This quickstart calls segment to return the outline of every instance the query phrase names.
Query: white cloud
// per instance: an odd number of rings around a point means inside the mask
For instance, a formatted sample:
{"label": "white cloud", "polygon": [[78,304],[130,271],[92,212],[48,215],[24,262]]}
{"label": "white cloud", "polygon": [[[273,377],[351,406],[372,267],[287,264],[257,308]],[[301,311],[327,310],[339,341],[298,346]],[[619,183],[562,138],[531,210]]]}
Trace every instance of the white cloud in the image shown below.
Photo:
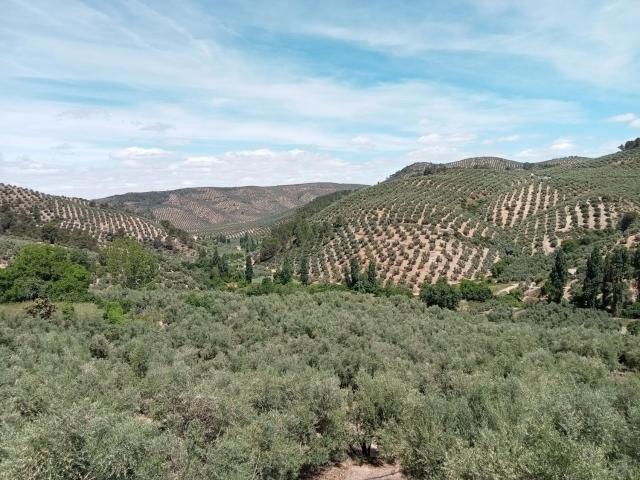
{"label": "white cloud", "polygon": [[375,146],[371,138],[367,136],[363,135],[359,135],[350,139],[350,143],[359,149],[365,150],[373,148]]}
{"label": "white cloud", "polygon": [[173,125],[167,123],[161,122],[156,122],[144,125],[140,127],[140,130],[145,131],[150,131],[160,133],[164,133],[175,128]]}
{"label": "white cloud", "polygon": [[497,141],[502,142],[514,142],[519,140],[523,137],[522,136],[518,134],[513,134],[515,135],[510,135],[498,138]]}
{"label": "white cloud", "polygon": [[640,116],[634,113],[624,113],[607,118],[605,121],[609,122],[626,123],[630,127],[636,128],[640,128]]}
{"label": "white cloud", "polygon": [[437,133],[430,133],[419,137],[418,142],[422,144],[431,144],[429,145],[438,144],[460,144],[469,142],[475,140],[478,136],[474,134],[459,133],[455,133],[444,135]]}
{"label": "white cloud", "polygon": [[633,113],[624,113],[607,118],[606,121],[611,122],[628,123],[638,119],[637,115]]}
{"label": "white cloud", "polygon": [[561,151],[575,148],[575,146],[573,142],[569,139],[565,138],[561,138],[556,140],[555,140],[550,147],[553,150],[561,150]]}
{"label": "white cloud", "polygon": [[160,148],[147,148],[137,147],[133,147],[128,147],[115,152],[112,155],[114,158],[122,160],[132,160],[165,157],[171,154],[167,151]]}
{"label": "white cloud", "polygon": [[210,156],[196,156],[192,157],[188,157],[184,160],[183,165],[187,166],[202,167],[208,167],[216,164],[220,164],[223,162],[216,157]]}

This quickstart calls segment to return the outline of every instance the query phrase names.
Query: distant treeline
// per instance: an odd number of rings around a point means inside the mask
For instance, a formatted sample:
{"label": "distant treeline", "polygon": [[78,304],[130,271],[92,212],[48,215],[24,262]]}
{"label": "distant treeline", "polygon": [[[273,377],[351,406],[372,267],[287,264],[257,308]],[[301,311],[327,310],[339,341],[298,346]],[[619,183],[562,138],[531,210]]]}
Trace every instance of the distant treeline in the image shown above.
{"label": "distant treeline", "polygon": [[619,150],[624,151],[633,149],[640,148],[640,137],[639,137],[634,140],[630,140],[619,146]]}

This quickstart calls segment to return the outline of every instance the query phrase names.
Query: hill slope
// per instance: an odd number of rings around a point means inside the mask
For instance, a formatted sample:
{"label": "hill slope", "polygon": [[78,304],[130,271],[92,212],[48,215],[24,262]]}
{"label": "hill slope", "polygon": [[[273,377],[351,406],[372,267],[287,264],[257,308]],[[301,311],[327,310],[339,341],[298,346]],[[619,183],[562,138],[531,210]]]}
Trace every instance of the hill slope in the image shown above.
{"label": "hill slope", "polygon": [[153,221],[140,216],[110,208],[106,208],[96,205],[95,202],[83,199],[49,195],[33,190],[10,185],[0,184],[0,208],[4,224],[0,226],[0,230],[11,230],[11,222],[31,222],[34,228],[39,228],[46,224],[55,226],[64,231],[69,231],[83,234],[99,243],[103,243],[114,235],[122,234],[146,243],[155,243],[159,246],[183,248],[184,244],[173,237],[164,227]]}
{"label": "hill slope", "polygon": [[95,201],[120,208],[124,208],[151,216],[160,220],[167,220],[177,227],[191,232],[211,231],[223,225],[228,225],[233,229],[244,229],[257,228],[291,209],[299,207],[320,196],[344,190],[359,189],[362,185],[330,183],[311,183],[305,184],[264,187],[253,186],[220,188],[212,187],[190,188],[170,191],[131,193],[104,198]]}
{"label": "hill slope", "polygon": [[592,159],[585,157],[572,156],[553,159],[536,163],[520,162],[499,157],[484,156],[486,157],[473,157],[447,163],[436,164],[429,162],[417,162],[407,166],[390,176],[388,180],[396,180],[402,178],[420,176],[440,169],[455,168],[478,169],[507,170],[518,169],[533,170],[562,165],[567,166],[576,165]]}
{"label": "hill slope", "polygon": [[613,240],[633,244],[635,237],[617,230],[623,213],[640,210],[640,151],[619,153],[588,161],[559,161],[545,167],[529,169],[519,168],[488,168],[480,172],[474,168],[443,168],[385,182],[359,191],[316,214],[308,221],[324,227],[317,230],[322,232],[301,248],[294,248],[292,254],[298,257],[302,251],[309,252],[312,279],[339,282],[351,257],[357,256],[364,265],[373,257],[385,281],[408,285],[416,291],[423,282],[446,278],[451,281],[485,276],[497,260],[507,255],[547,255],[564,241],[585,235],[589,231],[599,231]]}

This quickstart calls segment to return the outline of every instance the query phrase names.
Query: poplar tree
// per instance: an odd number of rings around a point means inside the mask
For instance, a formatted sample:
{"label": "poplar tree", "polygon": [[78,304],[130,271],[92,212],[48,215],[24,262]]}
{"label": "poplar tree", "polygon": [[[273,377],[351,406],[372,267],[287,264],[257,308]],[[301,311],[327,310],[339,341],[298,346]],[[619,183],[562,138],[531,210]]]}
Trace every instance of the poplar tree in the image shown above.
{"label": "poplar tree", "polygon": [[308,258],[306,255],[302,255],[301,260],[300,258],[299,272],[300,280],[303,285],[308,285],[309,283],[309,273]]}
{"label": "poplar tree", "polygon": [[253,262],[250,254],[246,256],[245,265],[245,280],[249,283],[251,283],[253,279],[254,274],[253,267]]}
{"label": "poplar tree", "polygon": [[617,246],[607,257],[605,261],[605,267],[602,290],[603,295],[602,302],[604,308],[609,308],[612,315],[617,315],[621,308],[628,298],[627,280],[629,276],[629,254],[627,249],[621,246]]}
{"label": "poplar tree", "polygon": [[549,276],[549,278],[545,285],[545,292],[547,295],[550,302],[561,303],[563,297],[565,285],[568,279],[568,274],[565,254],[562,249],[558,249],[555,256],[554,265]]}
{"label": "poplar tree", "polygon": [[367,270],[366,278],[367,290],[372,293],[376,291],[378,286],[377,283],[377,267],[375,259],[372,258],[369,262]]}
{"label": "poplar tree", "polygon": [[599,247],[594,247],[587,262],[585,275],[582,292],[581,306],[588,308],[597,308],[598,304],[597,296],[601,293],[603,278],[603,259]]}

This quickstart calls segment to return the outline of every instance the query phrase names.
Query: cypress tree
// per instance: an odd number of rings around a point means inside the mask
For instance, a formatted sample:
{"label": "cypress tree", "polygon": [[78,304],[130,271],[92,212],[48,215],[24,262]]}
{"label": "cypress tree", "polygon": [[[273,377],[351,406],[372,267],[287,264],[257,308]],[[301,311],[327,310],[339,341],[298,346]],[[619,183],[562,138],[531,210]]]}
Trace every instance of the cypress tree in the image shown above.
{"label": "cypress tree", "polygon": [[368,292],[375,292],[377,289],[377,267],[375,259],[372,258],[368,265],[366,277],[366,284]]}
{"label": "cypress tree", "polygon": [[633,271],[633,277],[636,283],[637,296],[637,300],[640,299],[640,246],[638,246],[633,253],[632,261]]}
{"label": "cypress tree", "polygon": [[249,283],[251,283],[253,279],[254,274],[253,269],[253,263],[252,259],[250,255],[246,255],[245,268],[245,280]]}
{"label": "cypress tree", "polygon": [[300,280],[303,285],[308,285],[309,283],[309,275],[308,258],[306,255],[302,255],[301,259],[300,260],[299,272]]}
{"label": "cypress tree", "polygon": [[291,261],[288,256],[284,260],[280,270],[276,274],[275,278],[278,283],[285,284],[289,283],[292,279],[293,275]]}
{"label": "cypress tree", "polygon": [[564,288],[568,278],[568,274],[565,254],[562,249],[558,249],[555,256],[554,265],[550,273],[549,278],[545,285],[545,291],[550,302],[560,303],[562,300],[564,292]]}
{"label": "cypress tree", "polygon": [[608,255],[605,261],[605,267],[602,291],[603,295],[602,301],[604,309],[608,307],[613,315],[617,315],[619,311],[624,304],[628,297],[627,280],[629,276],[629,254],[626,248],[618,246]]}
{"label": "cypress tree", "polygon": [[603,261],[601,253],[598,247],[594,247],[589,258],[586,266],[586,270],[582,292],[581,306],[588,308],[597,308],[598,303],[597,298],[601,292],[603,279]]}
{"label": "cypress tree", "polygon": [[352,257],[350,263],[350,267],[349,286],[351,289],[358,290],[362,290],[362,282],[359,262],[357,257]]}

